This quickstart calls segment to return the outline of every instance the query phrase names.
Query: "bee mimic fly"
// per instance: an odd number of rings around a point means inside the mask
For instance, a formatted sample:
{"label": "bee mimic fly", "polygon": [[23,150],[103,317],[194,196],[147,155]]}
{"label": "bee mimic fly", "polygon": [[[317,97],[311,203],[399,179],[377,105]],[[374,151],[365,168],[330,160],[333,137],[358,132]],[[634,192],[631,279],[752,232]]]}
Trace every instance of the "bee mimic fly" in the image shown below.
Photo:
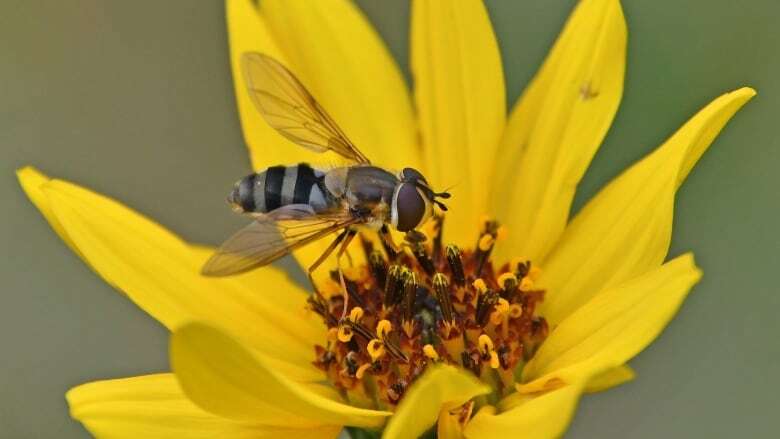
{"label": "bee mimic fly", "polygon": [[447,192],[434,192],[423,175],[415,169],[405,168],[396,174],[374,165],[348,138],[296,77],[278,61],[261,53],[245,53],[242,57],[243,76],[253,102],[267,123],[292,142],[317,152],[332,151],[349,161],[349,165],[326,170],[316,169],[304,163],[288,166],[274,166],[238,180],[227,200],[236,211],[253,217],[254,221],[227,240],[205,264],[201,272],[208,276],[224,276],[244,272],[270,263],[296,249],[332,234],[336,235],[332,243],[307,271],[311,280],[313,271],[337,248],[340,258],[361,226],[375,230],[392,247],[388,226],[401,232],[412,232],[432,217],[434,204],[446,211],[440,199],[450,198]]}

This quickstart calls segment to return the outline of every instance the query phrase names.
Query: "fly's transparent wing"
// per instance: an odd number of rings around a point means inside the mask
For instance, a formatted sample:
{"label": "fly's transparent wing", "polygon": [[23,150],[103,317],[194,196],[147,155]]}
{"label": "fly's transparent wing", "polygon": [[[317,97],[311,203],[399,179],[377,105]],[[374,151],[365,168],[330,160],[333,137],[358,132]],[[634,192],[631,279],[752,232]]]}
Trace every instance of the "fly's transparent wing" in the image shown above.
{"label": "fly's transparent wing", "polygon": [[281,134],[288,139],[300,145],[318,152],[332,151],[356,163],[369,163],[368,159],[346,136],[333,120],[302,84],[289,70],[276,60],[261,53],[250,52],[242,54],[242,65],[243,75],[250,95],[257,108],[266,121]]}
{"label": "fly's transparent wing", "polygon": [[360,218],[356,218],[347,212],[338,212],[323,214],[315,214],[309,205],[288,205],[275,210],[265,215],[258,216],[256,220],[235,234],[222,244],[216,252],[206,263],[202,269],[202,274],[208,276],[225,276],[245,272],[254,268],[266,265],[300,247],[359,222]]}

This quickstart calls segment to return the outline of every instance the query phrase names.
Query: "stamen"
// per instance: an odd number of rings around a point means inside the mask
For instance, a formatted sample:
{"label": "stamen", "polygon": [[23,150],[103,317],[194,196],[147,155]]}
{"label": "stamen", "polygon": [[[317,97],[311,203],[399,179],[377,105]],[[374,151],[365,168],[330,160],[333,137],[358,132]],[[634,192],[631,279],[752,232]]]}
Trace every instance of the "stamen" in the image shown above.
{"label": "stamen", "polygon": [[442,249],[443,226],[444,220],[444,215],[436,215],[432,222],[435,227],[435,231],[433,241],[433,256],[435,265],[437,265],[441,259]]}
{"label": "stamen", "polygon": [[446,276],[441,273],[436,273],[433,278],[433,287],[437,297],[445,323],[454,323],[453,316],[452,306],[449,289],[449,282]]}
{"label": "stamen", "polygon": [[428,254],[425,248],[424,243],[427,239],[425,235],[414,230],[407,233],[405,238],[410,245],[410,247],[415,258],[426,273],[431,277],[435,271],[433,261]]}
{"label": "stamen", "polygon": [[514,274],[510,272],[506,272],[499,276],[498,280],[498,284],[502,289],[500,294],[502,298],[509,300],[513,300],[517,292],[519,286],[516,278]]}
{"label": "stamen", "polygon": [[487,360],[491,368],[496,369],[500,366],[498,355],[495,351],[493,342],[491,338],[485,334],[481,334],[478,340],[479,346],[479,350],[483,358]]}
{"label": "stamen", "polygon": [[399,301],[399,293],[402,287],[403,269],[400,265],[392,265],[389,269],[385,285],[384,305],[387,309]]}
{"label": "stamen", "polygon": [[415,300],[417,297],[417,275],[412,271],[407,271],[404,280],[404,316],[402,324],[404,331],[409,338],[412,338],[414,331],[414,308]]}
{"label": "stamen", "polygon": [[411,271],[407,271],[404,280],[404,323],[412,322],[414,315],[414,309],[417,290],[417,281],[416,274]]}
{"label": "stamen", "polygon": [[484,325],[487,321],[489,314],[493,307],[497,302],[499,298],[498,294],[491,290],[486,289],[484,293],[480,294],[477,302],[476,315],[476,323],[480,325]]}
{"label": "stamen", "polygon": [[448,245],[445,250],[446,256],[452,275],[452,280],[456,286],[461,287],[465,285],[466,281],[463,264],[460,251],[456,245]]}

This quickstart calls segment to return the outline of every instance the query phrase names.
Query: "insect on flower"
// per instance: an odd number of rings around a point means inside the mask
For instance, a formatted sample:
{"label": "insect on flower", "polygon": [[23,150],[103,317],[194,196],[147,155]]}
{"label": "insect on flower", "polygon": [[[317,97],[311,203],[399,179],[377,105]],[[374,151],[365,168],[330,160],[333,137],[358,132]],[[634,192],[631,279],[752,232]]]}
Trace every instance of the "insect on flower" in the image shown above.
{"label": "insect on flower", "polygon": [[390,234],[390,227],[400,232],[412,232],[433,217],[434,204],[444,211],[446,207],[438,198],[449,199],[450,193],[433,191],[420,171],[406,167],[397,174],[376,166],[355,146],[302,84],[287,68],[271,57],[258,53],[245,53],[242,58],[243,76],[255,105],[268,124],[294,143],[318,152],[332,151],[352,163],[326,171],[315,169],[305,163],[288,166],[275,166],[247,176],[237,182],[227,199],[235,211],[253,216],[254,221],[228,239],[204,265],[202,273],[209,276],[224,276],[243,272],[268,264],[298,248],[332,234],[338,234],[325,251],[308,269],[308,278],[338,247],[337,258],[341,258],[361,226],[376,230],[390,249],[397,249]]}

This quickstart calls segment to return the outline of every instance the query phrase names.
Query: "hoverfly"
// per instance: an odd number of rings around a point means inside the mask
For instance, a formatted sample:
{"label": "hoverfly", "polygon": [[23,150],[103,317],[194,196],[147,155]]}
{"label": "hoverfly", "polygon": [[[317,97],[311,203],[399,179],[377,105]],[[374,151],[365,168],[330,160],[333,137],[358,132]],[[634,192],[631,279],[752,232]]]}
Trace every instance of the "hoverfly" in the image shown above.
{"label": "hoverfly", "polygon": [[446,211],[446,207],[438,198],[450,198],[447,192],[433,192],[423,174],[412,168],[404,168],[397,175],[375,165],[350,141],[334,121],[294,75],[278,61],[262,53],[245,53],[242,57],[243,77],[254,104],[267,123],[286,138],[299,145],[317,152],[333,151],[349,161],[349,165],[326,170],[316,169],[304,163],[290,166],[274,166],[240,179],[229,194],[228,201],[235,211],[253,216],[254,221],[228,239],[204,265],[202,273],[208,276],[224,276],[244,272],[270,263],[296,249],[333,234],[337,235],[326,250],[308,269],[308,278],[338,248],[337,257],[341,257],[361,226],[375,230],[391,248],[396,248],[390,239],[389,226],[401,232],[412,232],[433,216],[433,204]]}

